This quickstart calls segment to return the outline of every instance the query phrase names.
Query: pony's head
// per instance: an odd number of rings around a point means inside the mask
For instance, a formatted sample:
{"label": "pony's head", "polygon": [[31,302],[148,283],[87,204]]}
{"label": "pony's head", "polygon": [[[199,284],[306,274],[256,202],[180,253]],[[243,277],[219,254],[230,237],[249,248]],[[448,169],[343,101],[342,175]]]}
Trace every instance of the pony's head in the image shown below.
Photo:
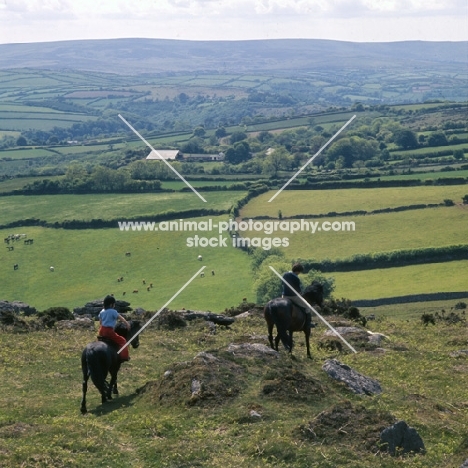
{"label": "pony's head", "polygon": [[310,285],[306,287],[302,295],[306,301],[310,304],[316,304],[321,307],[323,303],[323,285],[316,280],[314,280]]}
{"label": "pony's head", "polygon": [[[141,323],[136,320],[129,320],[130,328],[129,330],[124,323],[120,322],[116,323],[115,332],[124,337],[128,341],[134,336],[136,335],[141,328]],[[131,341],[130,345],[135,349],[139,347],[139,334]]]}

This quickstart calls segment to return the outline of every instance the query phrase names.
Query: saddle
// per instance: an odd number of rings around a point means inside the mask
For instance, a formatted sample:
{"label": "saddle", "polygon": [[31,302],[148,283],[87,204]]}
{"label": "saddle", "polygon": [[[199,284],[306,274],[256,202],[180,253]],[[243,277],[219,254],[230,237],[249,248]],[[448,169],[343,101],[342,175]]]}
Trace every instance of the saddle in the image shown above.
{"label": "saddle", "polygon": [[117,349],[119,348],[119,346],[116,342],[111,339],[110,338],[98,335],[97,338],[97,340],[105,343]]}

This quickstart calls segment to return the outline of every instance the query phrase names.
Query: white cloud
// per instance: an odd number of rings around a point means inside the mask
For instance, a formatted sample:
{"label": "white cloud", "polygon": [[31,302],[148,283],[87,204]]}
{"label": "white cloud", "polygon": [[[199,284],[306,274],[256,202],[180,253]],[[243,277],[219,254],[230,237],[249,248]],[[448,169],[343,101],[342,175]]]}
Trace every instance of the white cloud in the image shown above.
{"label": "white cloud", "polygon": [[466,0],[126,0],[0,0],[0,43],[11,42],[28,42],[44,40],[85,39],[115,37],[144,37],[212,40],[217,39],[236,39],[288,37],[320,38],[363,41],[419,39],[424,40],[468,40],[468,14]]}

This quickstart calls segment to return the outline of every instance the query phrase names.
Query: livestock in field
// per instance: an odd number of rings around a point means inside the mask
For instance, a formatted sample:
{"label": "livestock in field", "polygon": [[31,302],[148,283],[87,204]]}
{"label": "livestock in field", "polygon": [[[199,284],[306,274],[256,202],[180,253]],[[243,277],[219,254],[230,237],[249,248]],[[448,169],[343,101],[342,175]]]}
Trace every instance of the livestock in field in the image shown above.
{"label": "livestock in field", "polygon": [[[118,395],[117,380],[119,370],[122,362],[118,354],[119,346],[111,341],[106,341],[102,340],[88,344],[83,350],[81,358],[81,364],[83,376],[82,389],[81,414],[87,413],[86,400],[86,395],[88,387],[87,383],[90,377],[93,383],[100,392],[102,405],[108,400],[112,399],[112,394]],[[130,344],[135,350],[139,345],[139,336],[137,334],[141,328],[140,322],[131,320],[130,322],[130,330],[128,330],[125,324],[120,322],[115,326],[115,332],[125,338],[128,342],[136,335]],[[109,373],[111,377],[108,384],[106,380]]]}
{"label": "livestock in field", "polygon": [[[267,323],[269,343],[272,348],[278,351],[278,346],[280,339],[286,349],[291,353],[293,348],[293,332],[298,331],[303,331],[305,335],[306,346],[307,350],[307,357],[311,359],[310,350],[310,327],[306,326],[306,312],[291,302],[286,296],[282,298],[276,298],[268,302],[264,309],[264,316]],[[320,306],[323,304],[323,285],[314,280],[305,290],[302,296],[305,301],[311,305],[316,304]],[[275,325],[278,333],[273,343],[273,329]]]}

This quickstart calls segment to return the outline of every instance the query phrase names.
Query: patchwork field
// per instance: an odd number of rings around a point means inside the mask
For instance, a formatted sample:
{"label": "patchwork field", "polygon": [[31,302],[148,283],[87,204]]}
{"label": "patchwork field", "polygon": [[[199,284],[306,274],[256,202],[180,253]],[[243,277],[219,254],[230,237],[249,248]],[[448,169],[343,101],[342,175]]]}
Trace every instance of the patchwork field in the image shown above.
{"label": "patchwork field", "polygon": [[211,209],[228,210],[234,202],[243,196],[246,192],[234,191],[224,191],[220,192],[207,192],[202,195],[208,202],[204,203],[194,192],[147,194],[100,194],[78,195],[45,195],[0,197],[0,210],[2,214],[2,225],[21,219],[37,218],[49,222],[60,222],[66,220],[118,219],[124,221],[129,218],[134,219],[140,216],[149,216],[171,211],[176,212],[193,209]]}
{"label": "patchwork field", "polygon": [[450,199],[457,203],[462,203],[462,197],[468,193],[468,187],[463,185],[453,186],[433,186],[411,187],[351,189],[318,190],[306,191],[283,190],[270,204],[268,200],[276,193],[271,191],[258,196],[242,209],[240,216],[247,218],[258,216],[269,216],[277,218],[280,210],[283,217],[312,214],[326,214],[332,212],[338,213],[362,210],[369,211],[386,208],[392,208],[417,204],[443,203],[444,199]]}
{"label": "patchwork field", "polygon": [[[212,247],[199,248],[187,246],[187,238],[195,236],[194,232],[122,232],[118,229],[78,230],[49,229],[37,227],[21,228],[21,232],[34,240],[33,245],[24,245],[21,239],[12,251],[2,248],[0,256],[0,275],[2,286],[2,299],[26,301],[40,310],[54,306],[77,307],[108,294],[114,294],[116,298],[129,301],[133,307],[142,307],[148,310],[159,310],[202,266],[206,266],[205,277],[198,277],[170,306],[209,310],[220,313],[226,308],[240,303],[245,296],[254,302],[252,273],[247,255],[240,250],[229,247],[216,248]],[[217,233],[199,233],[200,236],[218,237]],[[214,217],[212,221],[217,222],[227,217]],[[0,234],[4,237],[12,232],[3,230]],[[13,269],[13,264],[18,264],[18,271]],[[198,255],[202,255],[204,260],[198,261]],[[50,271],[49,266],[54,266],[54,272]],[[124,278],[123,282],[117,282],[120,277]]]}

